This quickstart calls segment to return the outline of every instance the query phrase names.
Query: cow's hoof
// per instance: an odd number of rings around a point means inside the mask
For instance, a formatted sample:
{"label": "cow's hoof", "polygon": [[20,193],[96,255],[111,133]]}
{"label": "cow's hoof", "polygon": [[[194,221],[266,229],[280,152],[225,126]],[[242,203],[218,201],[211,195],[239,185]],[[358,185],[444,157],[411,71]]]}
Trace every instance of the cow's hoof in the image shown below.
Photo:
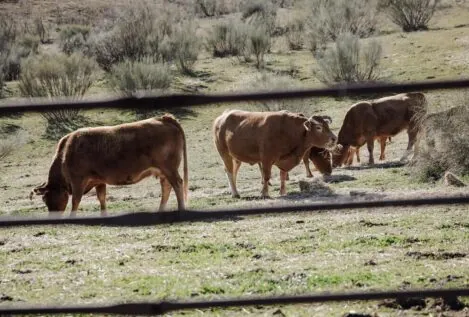
{"label": "cow's hoof", "polygon": [[238,194],[233,194],[232,197],[233,198],[239,199],[240,197],[240,195]]}
{"label": "cow's hoof", "polygon": [[269,199],[272,198],[268,195],[261,195],[261,199]]}
{"label": "cow's hoof", "polygon": [[311,174],[307,174],[306,176],[307,178],[311,178],[314,176]]}

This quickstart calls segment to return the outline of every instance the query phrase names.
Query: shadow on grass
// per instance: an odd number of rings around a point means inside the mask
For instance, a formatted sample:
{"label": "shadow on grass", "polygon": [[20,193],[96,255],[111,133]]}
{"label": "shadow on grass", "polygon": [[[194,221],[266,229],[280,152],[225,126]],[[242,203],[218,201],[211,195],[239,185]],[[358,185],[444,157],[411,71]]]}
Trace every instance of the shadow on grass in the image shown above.
{"label": "shadow on grass", "polygon": [[390,161],[392,162],[379,163],[371,165],[367,165],[353,166],[342,167],[342,169],[347,170],[359,170],[376,169],[380,169],[378,168],[384,169],[391,168],[402,167],[407,165],[407,163],[398,161]]}
{"label": "shadow on grass", "polygon": [[156,110],[146,109],[132,109],[135,116],[136,120],[142,120],[153,117],[159,117],[167,113],[174,115],[177,119],[181,120],[185,120],[190,118],[194,118],[198,116],[198,113],[189,107],[170,107]]}

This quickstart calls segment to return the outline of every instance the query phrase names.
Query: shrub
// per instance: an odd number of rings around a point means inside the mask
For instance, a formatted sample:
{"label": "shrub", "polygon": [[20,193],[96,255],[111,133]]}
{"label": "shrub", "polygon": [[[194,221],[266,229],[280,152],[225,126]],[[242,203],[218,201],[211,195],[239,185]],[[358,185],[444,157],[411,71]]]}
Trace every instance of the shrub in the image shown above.
{"label": "shrub", "polygon": [[365,1],[361,0],[338,0],[334,1],[322,0],[312,0],[307,2],[309,7],[303,9],[307,13],[308,36],[311,50],[314,51],[318,48],[323,47],[326,42],[331,40],[333,41],[337,39],[339,35],[346,32],[351,33],[361,38],[370,36],[375,32],[377,23],[378,4],[376,0]]}
{"label": "shrub", "polygon": [[15,149],[17,149],[26,143],[28,138],[27,134],[24,130],[22,131],[16,132],[13,136],[8,136],[0,135],[0,160],[1,160],[12,154]]}
{"label": "shrub", "polygon": [[195,26],[191,23],[183,23],[177,28],[171,37],[172,47],[173,45],[172,51],[175,53],[174,58],[177,66],[180,71],[184,74],[193,74],[193,66],[197,60],[200,49],[200,45],[199,40],[196,35],[196,30]]}
{"label": "shrub", "polygon": [[0,14],[0,52],[4,52],[9,50],[9,49],[16,39],[18,32],[18,30],[16,22],[11,17],[6,15]]}
{"label": "shrub", "polygon": [[195,0],[195,11],[199,16],[208,17],[220,16],[221,15],[236,11],[236,7],[233,4],[234,1],[214,0]]}
{"label": "shrub", "polygon": [[41,43],[44,44],[50,42],[50,37],[49,26],[45,25],[41,17],[36,17],[33,22],[34,24],[34,34],[38,36],[40,40]]}
{"label": "shrub", "polygon": [[413,161],[411,171],[420,181],[431,182],[440,179],[447,170],[457,174],[469,175],[469,142],[467,138],[469,131],[469,109],[467,106],[467,100],[469,93],[465,92],[452,100],[452,105],[457,105],[447,110],[434,113],[427,116],[423,122],[423,132],[420,136],[419,148],[418,153]]}
{"label": "shrub", "polygon": [[222,21],[214,25],[207,38],[207,49],[212,52],[213,57],[242,56],[243,56],[247,48],[247,44],[248,28],[243,22],[232,19],[226,21]]}
{"label": "shrub", "polygon": [[25,58],[32,55],[37,54],[38,50],[39,42],[39,38],[31,35],[25,35],[18,39],[16,43],[12,44],[6,51],[6,58],[3,64],[4,79],[8,81],[15,80],[19,78],[21,71],[21,61]]}
{"label": "shrub", "polygon": [[149,2],[139,2],[137,5],[127,8],[112,28],[102,33],[95,33],[90,36],[88,47],[89,54],[95,56],[97,62],[105,71],[110,71],[113,65],[127,59],[134,61],[138,61],[151,56],[154,61],[173,59],[170,53],[173,53],[174,43],[168,39],[173,33],[174,27],[178,22],[181,17],[166,9],[159,11],[152,7]]}
{"label": "shrub", "polygon": [[[21,64],[22,70],[19,82],[19,89],[22,95],[26,97],[53,97],[64,96],[76,98],[81,98],[88,90],[91,86],[94,80],[94,74],[96,70],[96,65],[94,61],[77,53],[68,56],[63,54],[43,55],[28,58]],[[68,108],[40,113],[47,120],[49,127],[65,130],[69,130],[71,122],[79,116],[79,110]]]}
{"label": "shrub", "polygon": [[110,74],[110,86],[116,91],[127,96],[129,96],[137,92],[142,90],[159,91],[164,90],[169,88],[172,80],[171,72],[168,66],[163,64],[155,64],[148,58],[145,62],[135,62],[127,60],[114,66]]}
{"label": "shrub", "polygon": [[428,24],[434,13],[437,6],[440,2],[440,0],[385,0],[383,5],[388,15],[392,21],[394,23],[401,27],[404,32],[409,32],[423,30],[428,30]]}
{"label": "shrub", "polygon": [[288,22],[287,26],[287,30],[286,37],[288,45],[291,50],[300,50],[303,48],[304,44],[305,22],[303,19],[299,18],[295,18]]}
{"label": "shrub", "polygon": [[254,1],[250,1],[246,2],[242,11],[242,20],[256,27],[261,27],[271,35],[273,35],[276,27],[277,8],[271,1],[258,0]]}
{"label": "shrub", "polygon": [[366,81],[373,81],[378,80],[380,76],[379,71],[379,66],[382,50],[381,45],[375,40],[371,40],[364,46],[358,37],[350,33],[346,33],[339,36],[332,47],[325,50],[323,54],[316,55],[318,66],[320,71],[316,73],[316,77],[324,83],[328,84],[343,83],[350,83]]}
{"label": "shrub", "polygon": [[259,68],[263,67],[264,63],[264,55],[269,51],[271,44],[271,39],[269,34],[264,27],[253,27],[249,35],[249,39],[250,43],[251,51],[254,55],[256,59],[256,67]]}

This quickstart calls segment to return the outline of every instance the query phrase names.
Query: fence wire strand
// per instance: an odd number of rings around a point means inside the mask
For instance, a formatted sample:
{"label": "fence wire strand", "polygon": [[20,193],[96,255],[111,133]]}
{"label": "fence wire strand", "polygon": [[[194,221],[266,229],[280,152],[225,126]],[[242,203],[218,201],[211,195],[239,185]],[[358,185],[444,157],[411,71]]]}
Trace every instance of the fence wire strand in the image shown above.
{"label": "fence wire strand", "polygon": [[455,196],[451,197],[441,197],[417,199],[382,200],[330,203],[321,203],[294,205],[238,209],[206,211],[188,210],[182,211],[160,212],[131,212],[113,216],[71,217],[62,217],[52,216],[41,218],[15,217],[0,217],[0,227],[30,226],[35,225],[49,225],[64,224],[94,226],[115,226],[130,227],[177,223],[186,222],[200,222],[209,220],[257,215],[292,213],[322,212],[336,210],[370,208],[399,207],[408,206],[469,204],[469,196]]}
{"label": "fence wire strand", "polygon": [[84,100],[56,99],[52,101],[40,98],[25,100],[19,102],[13,103],[0,104],[0,112],[7,113],[29,111],[49,111],[59,109],[67,108],[71,109],[76,108],[84,109],[105,108],[132,108],[169,109],[173,107],[182,107],[220,103],[254,101],[281,99],[295,99],[313,97],[340,97],[382,93],[396,93],[416,91],[424,91],[442,89],[448,89],[465,88],[469,87],[469,79],[463,79],[459,80],[437,81],[429,81],[412,83],[388,84],[360,84],[342,85],[331,88],[326,88],[265,92],[218,94],[176,94],[160,96],[145,95],[122,98],[114,98],[98,100]]}
{"label": "fence wire strand", "polygon": [[392,299],[421,298],[443,298],[443,300],[453,301],[460,296],[469,296],[469,289],[436,289],[434,290],[418,290],[396,291],[369,292],[351,293],[337,293],[335,294],[327,293],[312,295],[266,297],[208,300],[192,301],[168,301],[137,303],[129,303],[112,305],[64,306],[24,307],[17,308],[13,307],[0,308],[0,315],[46,314],[89,314],[98,313],[102,314],[135,315],[160,315],[175,311],[193,309],[226,308],[230,307],[251,306],[263,306],[297,304],[308,304],[341,301],[354,301],[375,300]]}

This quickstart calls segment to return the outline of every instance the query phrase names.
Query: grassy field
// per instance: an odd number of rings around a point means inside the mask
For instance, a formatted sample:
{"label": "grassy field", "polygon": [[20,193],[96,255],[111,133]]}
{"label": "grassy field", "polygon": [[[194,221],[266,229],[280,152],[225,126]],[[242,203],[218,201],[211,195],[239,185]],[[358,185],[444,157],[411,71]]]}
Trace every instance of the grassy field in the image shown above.
{"label": "grassy field", "polygon": [[[300,294],[328,291],[385,290],[424,288],[469,287],[469,217],[465,206],[444,207],[394,208],[261,216],[140,228],[122,228],[53,226],[0,229],[0,305],[104,303],[144,300],[221,298],[234,296]],[[334,170],[332,180],[342,180],[322,184],[332,192],[326,195],[300,192],[298,182],[306,178],[303,165],[297,166],[290,174],[291,179],[287,184],[288,196],[279,197],[279,171],[274,169],[271,191],[272,199],[259,201],[261,182],[257,166],[242,165],[238,180],[241,199],[232,199],[223,167],[212,141],[211,122],[227,108],[256,109],[256,104],[225,104],[196,107],[177,114],[185,130],[188,144],[190,201],[188,208],[204,210],[222,208],[346,201],[366,199],[426,197],[448,195],[465,195],[468,189],[446,187],[441,182],[423,183],[413,177],[408,167],[392,165],[403,153],[407,144],[407,135],[403,133],[393,138],[386,151],[388,161],[372,167],[363,164]],[[438,10],[427,32],[403,33],[383,19],[381,27],[384,32],[378,38],[384,47],[383,73],[389,81],[408,81],[465,77],[469,72],[469,10],[467,6],[450,2]],[[27,132],[29,141],[0,162],[0,215],[44,216],[47,210],[39,197],[29,201],[30,190],[46,180],[56,141],[45,137],[46,122],[38,113],[27,113],[20,117],[0,117],[0,127],[19,126]],[[351,312],[382,316],[468,316],[469,310],[447,310],[438,302],[428,300],[410,309],[391,302],[350,302],[346,303],[178,312],[167,315],[214,316],[338,316]],[[253,66],[241,63],[235,58],[214,58],[202,53],[195,65],[196,77],[179,76],[173,85],[173,91],[220,92],[252,89],[261,74]],[[308,50],[290,52],[280,38],[266,57],[266,76],[277,76],[294,68],[297,72],[294,78],[300,87],[317,87],[321,83],[313,76],[314,59]],[[123,211],[154,210],[159,205],[160,185],[152,178],[131,186],[108,187],[108,207],[111,215]],[[319,98],[304,101],[309,114],[327,114],[333,118],[332,129],[337,133],[347,110],[356,100]],[[136,120],[131,111],[93,110],[84,113],[88,125],[116,124]],[[54,23],[55,2],[31,1],[29,6],[10,3],[0,4],[0,9],[21,16],[40,8]],[[431,112],[452,107],[462,94],[456,91],[427,92]],[[79,215],[99,215],[99,204],[93,191],[83,198]],[[88,98],[109,93],[103,80],[91,89]],[[75,13],[75,2],[65,2],[60,6]],[[361,151],[362,163],[369,159],[364,146]],[[170,207],[175,208],[175,197],[171,194]],[[211,21],[204,19],[199,25],[210,25]],[[16,82],[7,85],[15,93]],[[106,1],[100,1],[98,6],[107,7]]]}

